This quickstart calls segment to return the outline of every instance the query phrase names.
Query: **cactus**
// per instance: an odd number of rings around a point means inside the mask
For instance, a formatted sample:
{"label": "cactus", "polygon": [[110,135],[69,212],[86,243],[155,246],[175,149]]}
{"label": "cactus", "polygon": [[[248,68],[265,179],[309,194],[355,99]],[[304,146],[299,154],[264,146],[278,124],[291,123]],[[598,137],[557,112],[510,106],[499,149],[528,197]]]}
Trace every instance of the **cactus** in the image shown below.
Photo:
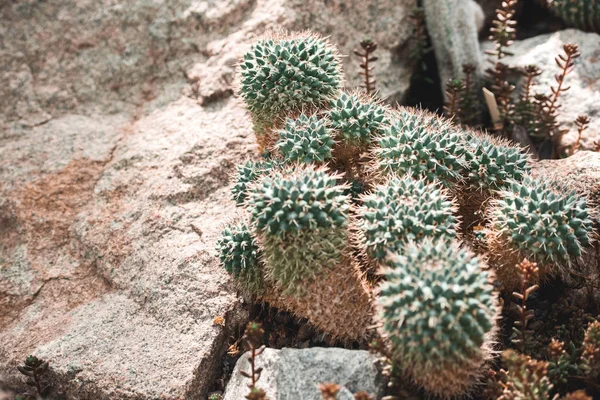
{"label": "cactus", "polygon": [[396,114],[390,127],[386,129],[378,139],[379,148],[374,149],[377,168],[385,174],[410,175],[415,178],[424,178],[431,183],[436,180],[448,187],[452,182],[461,181],[461,174],[464,164],[464,147],[461,133],[438,118],[423,112],[414,112],[403,110]]}
{"label": "cactus", "polygon": [[307,33],[267,37],[255,43],[240,62],[240,93],[254,119],[257,134],[265,134],[265,127],[272,126],[275,120],[292,112],[311,107],[318,107],[328,102],[332,97],[336,96],[342,80],[339,57],[335,48],[316,35]]}
{"label": "cactus", "polygon": [[545,0],[552,11],[569,25],[584,31],[588,31],[600,33],[600,0]]}
{"label": "cactus", "polygon": [[470,132],[466,142],[465,162],[466,166],[464,171],[465,185],[456,189],[459,206],[459,212],[463,221],[463,233],[467,237],[471,237],[473,228],[480,226],[484,224],[485,207],[489,204],[489,200],[496,196],[497,191],[503,188],[513,180],[521,181],[529,170],[529,157],[518,148],[506,140],[493,137],[483,133]]}
{"label": "cactus", "polygon": [[483,13],[480,6],[474,0],[424,0],[423,5],[428,33],[429,33],[437,61],[442,85],[451,79],[462,77],[462,65],[470,64],[476,67],[473,77],[474,84],[478,87],[483,71],[483,62],[478,39],[479,21],[483,19]]}
{"label": "cactus", "polygon": [[277,166],[279,166],[279,162],[275,160],[271,160],[267,161],[247,161],[243,164],[236,167],[236,172],[233,178],[234,184],[231,189],[232,196],[237,206],[243,205],[246,199],[247,189],[250,184],[255,181],[261,176]]}
{"label": "cactus", "polygon": [[349,146],[363,147],[370,144],[375,136],[388,124],[387,109],[372,99],[364,95],[343,93],[336,99],[330,101],[330,108],[328,112],[328,116],[331,126],[336,131],[336,138],[343,144]]}
{"label": "cactus", "polygon": [[494,201],[490,211],[491,229],[488,235],[488,246],[491,258],[498,269],[498,279],[510,290],[515,284],[514,266],[525,257],[536,262],[540,265],[540,278],[557,275],[564,272],[569,267],[573,260],[583,254],[583,248],[590,244],[590,235],[592,231],[592,222],[589,217],[585,199],[575,194],[556,188],[556,183],[525,177],[522,182],[513,181],[506,190],[501,191],[500,198]]}
{"label": "cactus", "polygon": [[325,169],[299,168],[286,172],[276,172],[264,178],[249,191],[248,205],[254,225],[261,236],[267,267],[267,274],[284,290],[284,294],[299,294],[307,282],[313,279],[324,269],[340,263],[347,239],[348,199],[343,193],[348,187],[337,183],[338,176],[328,174]]}
{"label": "cactus", "polygon": [[279,139],[276,146],[281,153],[285,161],[289,162],[293,162],[297,161],[307,163],[328,161],[332,156],[332,149],[335,143],[327,126],[326,120],[319,118],[316,114],[309,117],[302,113],[297,119],[286,119],[285,128],[279,131]]}
{"label": "cactus", "polygon": [[521,181],[529,170],[529,157],[523,153],[521,149],[513,145],[507,140],[495,138],[486,134],[472,132],[467,145],[467,150],[465,154],[466,166],[466,182],[473,189],[482,191],[497,190],[502,189],[505,185],[511,181]]}
{"label": "cactus", "polygon": [[597,379],[600,375],[600,322],[596,321],[592,321],[587,327],[582,347],[583,353],[581,358],[588,376],[593,379]]}
{"label": "cactus", "polygon": [[370,258],[382,261],[390,251],[397,250],[409,241],[413,241],[428,237],[432,238],[447,237],[452,238],[456,236],[456,219],[453,214],[456,208],[444,190],[437,185],[408,177],[390,179],[387,183],[376,187],[372,193],[362,197],[363,206],[358,210],[359,221],[358,225],[361,235],[362,246]]}
{"label": "cactus", "polygon": [[499,309],[485,264],[468,250],[449,240],[432,240],[428,238],[419,244],[411,243],[406,246],[402,254],[391,257],[390,268],[384,271],[387,281],[381,285],[379,302],[383,310],[384,333],[391,342],[393,360],[416,383],[435,395],[446,398],[464,394],[477,381],[484,363],[491,355],[491,344],[495,331],[495,324]]}
{"label": "cactus", "polygon": [[217,252],[220,262],[227,272],[232,275],[234,279],[243,290],[250,294],[255,294],[260,293],[263,288],[263,282],[260,264],[260,250],[252,232],[246,223],[240,222],[228,224],[223,230],[216,244]]}

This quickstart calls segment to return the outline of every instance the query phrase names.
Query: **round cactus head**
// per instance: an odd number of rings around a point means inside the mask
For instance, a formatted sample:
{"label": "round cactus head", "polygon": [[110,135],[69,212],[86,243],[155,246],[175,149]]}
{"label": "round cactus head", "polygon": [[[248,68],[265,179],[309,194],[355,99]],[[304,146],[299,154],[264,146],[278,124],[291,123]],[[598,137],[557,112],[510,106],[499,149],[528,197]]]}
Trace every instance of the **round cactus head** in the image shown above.
{"label": "round cactus head", "polygon": [[244,56],[240,64],[240,93],[250,112],[259,119],[272,120],[293,111],[321,105],[337,94],[342,78],[339,59],[336,49],[330,45],[323,39],[313,34],[302,33],[289,35],[272,35],[256,42]]}
{"label": "round cactus head", "polygon": [[279,131],[279,139],[276,146],[286,162],[292,162],[315,163],[324,162],[331,159],[332,155],[332,149],[335,143],[327,126],[327,121],[318,117],[316,114],[309,117],[302,113],[297,119],[287,119],[284,128]]}
{"label": "round cactus head", "polygon": [[529,157],[519,148],[502,139],[495,138],[486,134],[475,133],[471,133],[466,148],[465,156],[466,164],[466,180],[468,185],[477,190],[497,190],[501,189],[511,181],[521,181],[529,170]]}
{"label": "round cactus head", "polygon": [[370,144],[376,135],[378,135],[388,123],[387,113],[387,109],[375,101],[361,94],[356,93],[350,94],[344,92],[337,98],[330,101],[330,108],[328,112],[328,116],[331,126],[334,130],[338,140],[345,145],[361,147]]}
{"label": "round cactus head", "polygon": [[426,239],[419,244],[411,243],[405,247],[402,255],[393,256],[390,260],[390,268],[385,272],[386,280],[381,286],[379,301],[383,311],[384,332],[391,342],[394,360],[414,381],[433,394],[443,397],[451,397],[462,394],[474,384],[486,359],[490,356],[490,344],[493,337],[498,310],[495,294],[483,262],[469,251],[450,241]]}
{"label": "round cactus head", "polygon": [[280,163],[278,161],[274,160],[252,161],[250,160],[236,167],[236,172],[233,177],[234,186],[231,189],[232,196],[237,205],[239,206],[243,205],[246,199],[246,193],[249,185],[255,181],[261,176],[265,174],[272,169],[278,167]]}
{"label": "round cactus head", "polygon": [[216,244],[217,254],[221,264],[240,286],[243,289],[251,293],[256,293],[260,291],[263,285],[260,267],[260,251],[252,232],[246,223],[241,222],[228,224],[223,230]]}
{"label": "round cactus head", "polygon": [[569,265],[573,259],[582,255],[584,247],[590,245],[590,235],[593,229],[586,204],[586,200],[576,194],[556,189],[556,184],[544,180],[527,177],[521,182],[513,181],[506,190],[501,192],[501,197],[495,201],[491,210],[492,230],[490,235],[491,247],[504,254],[509,249],[540,264],[540,275],[547,273],[554,275]]}
{"label": "round cactus head", "polygon": [[384,259],[390,251],[397,250],[409,241],[418,241],[424,238],[456,237],[456,229],[455,206],[446,193],[438,184],[417,180],[406,176],[402,178],[393,177],[386,184],[375,187],[372,193],[362,197],[363,206],[358,209],[359,220],[358,224],[364,248],[369,256],[378,260]]}
{"label": "round cactus head", "polygon": [[324,169],[318,169],[297,167],[281,171],[275,171],[261,180],[251,188],[247,203],[252,214],[252,219],[259,231],[271,235],[284,235],[304,230],[345,226],[348,212],[347,196],[343,194],[347,187],[337,183],[339,176],[330,174]]}
{"label": "round cactus head", "polygon": [[422,112],[405,109],[396,113],[390,127],[387,128],[377,140],[379,146],[375,150],[376,162],[379,170],[386,174],[409,175],[417,179],[424,178],[429,182],[438,181],[447,186],[452,182],[460,180],[464,162],[464,154],[465,150],[460,132],[436,117]]}
{"label": "round cactus head", "polygon": [[315,169],[298,167],[266,176],[253,187],[249,195],[248,204],[254,224],[260,233],[266,261],[265,270],[268,276],[282,288],[285,294],[300,295],[306,283],[318,276],[324,268],[330,268],[342,262],[342,256],[347,250],[347,223],[349,207],[348,198],[344,193],[348,187],[337,183],[338,176],[327,173],[325,169]]}

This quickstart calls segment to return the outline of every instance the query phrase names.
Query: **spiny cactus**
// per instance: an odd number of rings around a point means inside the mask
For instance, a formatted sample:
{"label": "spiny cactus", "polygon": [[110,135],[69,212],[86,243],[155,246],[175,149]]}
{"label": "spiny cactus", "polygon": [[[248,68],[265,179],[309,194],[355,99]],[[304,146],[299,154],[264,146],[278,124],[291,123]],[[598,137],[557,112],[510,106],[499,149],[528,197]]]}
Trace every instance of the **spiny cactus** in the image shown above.
{"label": "spiny cactus", "polygon": [[280,151],[285,161],[290,162],[298,161],[303,163],[322,162],[329,160],[332,156],[332,149],[335,143],[332,138],[325,119],[319,118],[316,114],[309,117],[302,113],[297,119],[287,119],[284,128],[279,131],[279,139],[275,147]]}
{"label": "spiny cactus", "polygon": [[337,184],[338,176],[327,173],[325,169],[298,168],[287,172],[275,172],[264,178],[256,185],[251,188],[247,202],[256,229],[261,233],[268,273],[286,293],[298,293],[306,283],[318,275],[322,269],[331,267],[341,261],[342,253],[346,250],[347,224],[349,206],[347,196],[343,194],[347,186]]}
{"label": "spiny cactus", "polygon": [[286,35],[272,35],[256,42],[244,56],[240,64],[240,94],[258,125],[259,131],[261,125],[272,125],[274,120],[293,111],[324,104],[337,94],[342,79],[339,59],[336,49],[316,35],[308,33]]}
{"label": "spiny cactus", "polygon": [[490,347],[498,311],[498,307],[490,280],[490,273],[486,271],[485,264],[468,250],[451,241],[426,239],[419,244],[411,243],[405,247],[403,253],[391,258],[390,268],[385,271],[386,282],[381,285],[379,302],[383,309],[383,330],[391,342],[393,359],[414,381],[433,394],[447,398],[465,393],[475,382],[486,359],[490,358]]}
{"label": "spiny cactus", "polygon": [[529,157],[523,153],[521,149],[513,145],[507,140],[495,138],[486,134],[480,133],[471,133],[465,154],[466,166],[466,180],[468,185],[475,190],[498,190],[504,187],[509,181],[521,181],[529,170]]}
{"label": "spiny cactus", "polygon": [[233,178],[234,184],[230,191],[237,206],[242,206],[246,199],[246,192],[249,185],[261,176],[280,164],[277,160],[253,161],[250,160],[236,167],[236,172]]}
{"label": "spiny cactus", "polygon": [[583,348],[582,360],[585,366],[587,374],[590,378],[597,379],[600,375],[600,322],[594,321],[589,324],[586,331],[582,348]]}
{"label": "spiny cactus", "polygon": [[369,97],[364,95],[360,95],[356,93],[350,94],[344,92],[336,99],[330,101],[330,108],[328,112],[328,116],[331,126],[336,131],[336,138],[343,144],[349,146],[363,147],[371,143],[374,137],[389,123],[386,115],[387,109]]}
{"label": "spiny cactus", "polygon": [[452,238],[456,236],[456,219],[453,214],[455,207],[443,189],[439,185],[408,177],[398,178],[394,177],[385,184],[376,187],[372,193],[362,197],[363,206],[359,208],[358,213],[359,218],[358,225],[362,239],[362,244],[369,256],[378,260],[383,260],[390,251],[398,250],[402,246],[409,241],[419,240],[427,237],[431,238],[446,237]]}
{"label": "spiny cactus", "polygon": [[261,272],[260,261],[261,254],[254,236],[251,230],[246,223],[239,222],[227,225],[223,230],[216,244],[217,252],[220,262],[227,272],[232,275],[241,288],[251,294],[257,294],[263,289],[263,281]]}
{"label": "spiny cactus", "polygon": [[449,186],[453,182],[460,181],[464,162],[464,147],[461,135],[458,131],[434,117],[422,112],[401,111],[396,114],[389,128],[385,129],[381,136],[377,139],[379,147],[374,150],[378,169],[385,174],[393,173],[399,175],[407,174],[415,178],[424,178],[430,182],[436,180],[441,182],[444,186]]}
{"label": "spiny cactus", "polygon": [[569,25],[584,31],[600,32],[600,0],[544,0],[552,11]]}
{"label": "spiny cactus", "polygon": [[500,198],[494,201],[490,213],[491,231],[488,235],[488,245],[491,256],[498,269],[498,278],[510,289],[513,285],[515,276],[512,272],[514,265],[525,257],[538,263],[540,267],[540,278],[549,275],[556,275],[564,271],[574,259],[581,256],[584,248],[590,244],[590,234],[592,230],[592,222],[589,217],[585,199],[574,193],[565,192],[555,188],[556,184],[544,180],[527,177],[521,182],[514,181],[501,193]]}

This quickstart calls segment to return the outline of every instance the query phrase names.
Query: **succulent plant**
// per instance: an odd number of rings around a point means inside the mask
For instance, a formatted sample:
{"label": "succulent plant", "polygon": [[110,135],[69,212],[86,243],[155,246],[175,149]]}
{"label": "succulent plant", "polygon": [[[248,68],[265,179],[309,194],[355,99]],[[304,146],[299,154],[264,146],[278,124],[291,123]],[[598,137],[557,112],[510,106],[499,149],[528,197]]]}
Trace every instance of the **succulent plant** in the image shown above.
{"label": "succulent plant", "polygon": [[327,126],[327,120],[319,118],[316,114],[309,117],[302,113],[297,119],[287,119],[284,128],[279,131],[279,139],[275,146],[281,153],[285,161],[290,162],[301,162],[305,163],[322,162],[329,160],[332,156],[332,149],[335,143]]}
{"label": "succulent plant", "polygon": [[422,112],[410,112],[405,110],[397,113],[391,124],[377,140],[379,146],[375,150],[376,161],[379,170],[386,174],[409,175],[415,178],[424,178],[430,182],[437,180],[445,186],[449,186],[451,182],[460,181],[463,167],[465,150],[460,132],[436,118]]}
{"label": "succulent plant", "polygon": [[569,25],[584,31],[600,32],[600,0],[544,0],[552,11]]}
{"label": "succulent plant", "polygon": [[324,104],[331,98],[336,95],[341,84],[342,77],[337,51],[324,40],[314,34],[300,33],[301,34],[284,35],[267,37],[255,43],[244,56],[240,64],[241,73],[240,80],[240,93],[249,110],[257,120],[270,121],[292,111]]}
{"label": "succulent plant", "polygon": [[325,268],[329,268],[341,262],[347,243],[348,196],[343,194],[347,186],[337,184],[338,176],[327,173],[325,169],[316,169],[299,167],[294,170],[271,173],[251,188],[247,202],[255,227],[260,233],[266,261],[266,273],[288,294],[299,294],[307,282],[314,278]]}
{"label": "succulent plant", "polygon": [[447,398],[465,393],[475,382],[486,359],[490,358],[490,348],[498,312],[497,303],[485,264],[468,250],[451,241],[441,239],[433,240],[428,238],[419,243],[410,243],[404,248],[403,253],[390,258],[389,267],[385,272],[386,281],[380,287],[380,304],[383,310],[383,330],[391,342],[393,359],[414,381],[433,394]]}
{"label": "succulent plant", "polygon": [[466,181],[469,186],[477,190],[498,190],[504,187],[511,181],[521,181],[529,170],[529,157],[518,148],[506,140],[498,139],[483,133],[472,133],[466,146],[468,150],[465,152],[466,168]]}
{"label": "succulent plant", "polygon": [[447,237],[452,238],[456,236],[456,219],[453,214],[455,207],[444,190],[434,183],[429,183],[406,176],[402,178],[394,177],[384,184],[374,188],[373,192],[362,197],[363,206],[358,209],[359,220],[358,225],[367,254],[374,259],[383,260],[390,251],[398,250],[402,246],[409,241],[415,241],[427,237],[432,238]]}
{"label": "succulent plant", "polygon": [[263,281],[260,263],[261,254],[257,243],[253,233],[246,223],[239,222],[227,225],[223,230],[216,244],[217,252],[220,262],[227,272],[232,275],[236,282],[240,285],[242,289],[254,294],[259,293],[263,287]]}
{"label": "succulent plant", "polygon": [[360,147],[370,144],[375,136],[388,124],[387,109],[365,95],[360,95],[356,93],[350,94],[344,92],[336,99],[330,101],[330,108],[328,112],[328,116],[331,126],[336,131],[336,138],[346,145]]}
{"label": "succulent plant", "polygon": [[250,160],[236,167],[236,172],[233,179],[234,183],[233,187],[230,189],[237,206],[243,205],[246,199],[247,189],[250,184],[255,181],[261,176],[281,164],[275,160],[253,161]]}
{"label": "succulent plant", "polygon": [[553,386],[548,377],[548,362],[539,361],[513,350],[506,350],[502,355],[502,360],[507,369],[506,380],[504,384],[504,392],[499,398],[499,400],[510,400],[514,399],[533,400],[543,400],[552,398],[551,394]]}
{"label": "succulent plant", "polygon": [[596,321],[592,321],[587,327],[582,348],[583,348],[582,360],[585,366],[587,374],[590,378],[597,379],[600,375],[600,322]]}
{"label": "succulent plant", "polygon": [[[543,180],[527,177],[521,182],[514,181],[500,194],[500,198],[494,201],[490,212],[491,230],[488,236],[488,245],[492,258],[499,269],[498,277],[510,290],[515,261],[527,258],[538,263],[540,268],[540,278],[550,275],[556,275],[566,269],[574,259],[582,255],[585,247],[590,244],[590,234],[592,230],[592,222],[589,217],[585,199],[574,193],[563,191],[556,187],[557,184]],[[505,268],[510,269],[504,273]]]}

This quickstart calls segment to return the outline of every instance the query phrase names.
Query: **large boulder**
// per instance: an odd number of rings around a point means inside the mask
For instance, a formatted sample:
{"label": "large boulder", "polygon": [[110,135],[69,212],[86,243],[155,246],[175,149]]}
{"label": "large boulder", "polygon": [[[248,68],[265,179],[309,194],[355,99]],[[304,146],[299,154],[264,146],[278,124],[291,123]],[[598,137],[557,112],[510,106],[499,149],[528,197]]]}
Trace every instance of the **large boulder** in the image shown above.
{"label": "large boulder", "polygon": [[[319,385],[325,383],[333,383],[340,385],[337,400],[352,400],[357,392],[364,391],[378,399],[383,395],[384,382],[377,365],[377,357],[364,350],[348,350],[337,348],[284,349],[278,350],[267,348],[262,354],[256,357],[256,368],[263,368],[257,387],[265,391],[268,399],[277,400],[290,400],[294,399],[313,400],[322,400]],[[224,395],[224,400],[236,400],[243,399],[248,393],[248,378],[243,376],[240,372],[249,372],[248,352],[238,360]]]}
{"label": "large boulder", "polygon": [[[591,119],[591,123],[582,136],[581,145],[583,149],[593,149],[596,141],[600,140],[600,112],[598,106],[600,102],[600,35],[593,33],[587,33],[573,29],[568,29],[553,33],[542,35],[516,42],[509,49],[514,55],[501,61],[513,67],[522,67],[532,64],[536,65],[544,72],[537,79],[538,83],[533,92],[550,94],[550,86],[556,86],[555,75],[560,71],[554,59],[560,54],[564,54],[563,45],[569,43],[574,43],[578,45],[582,56],[575,60],[574,72],[566,76],[565,85],[571,88],[559,97],[560,106],[558,119],[569,132],[563,136],[561,144],[564,148],[570,146],[575,142],[577,135],[577,130],[574,122],[578,115],[588,115]],[[488,42],[483,46],[484,50],[491,48],[492,44]]]}
{"label": "large boulder", "polygon": [[[203,399],[217,374],[228,339],[247,318],[226,273],[219,267],[213,252],[222,225],[237,212],[229,194],[228,178],[237,163],[256,154],[251,124],[240,101],[233,96],[235,63],[254,37],[272,29],[314,29],[341,45],[341,52],[348,55],[365,34],[379,42],[377,72],[382,95],[401,100],[408,86],[410,68],[404,61],[411,29],[407,21],[416,0],[338,1],[260,0],[162,1],[20,0],[0,3],[0,70],[7,84],[0,85],[0,226],[0,389],[23,390],[24,380],[15,368],[30,353],[50,360],[49,380],[69,398],[92,399],[188,398]],[[356,58],[345,57],[349,88],[359,84]]]}

